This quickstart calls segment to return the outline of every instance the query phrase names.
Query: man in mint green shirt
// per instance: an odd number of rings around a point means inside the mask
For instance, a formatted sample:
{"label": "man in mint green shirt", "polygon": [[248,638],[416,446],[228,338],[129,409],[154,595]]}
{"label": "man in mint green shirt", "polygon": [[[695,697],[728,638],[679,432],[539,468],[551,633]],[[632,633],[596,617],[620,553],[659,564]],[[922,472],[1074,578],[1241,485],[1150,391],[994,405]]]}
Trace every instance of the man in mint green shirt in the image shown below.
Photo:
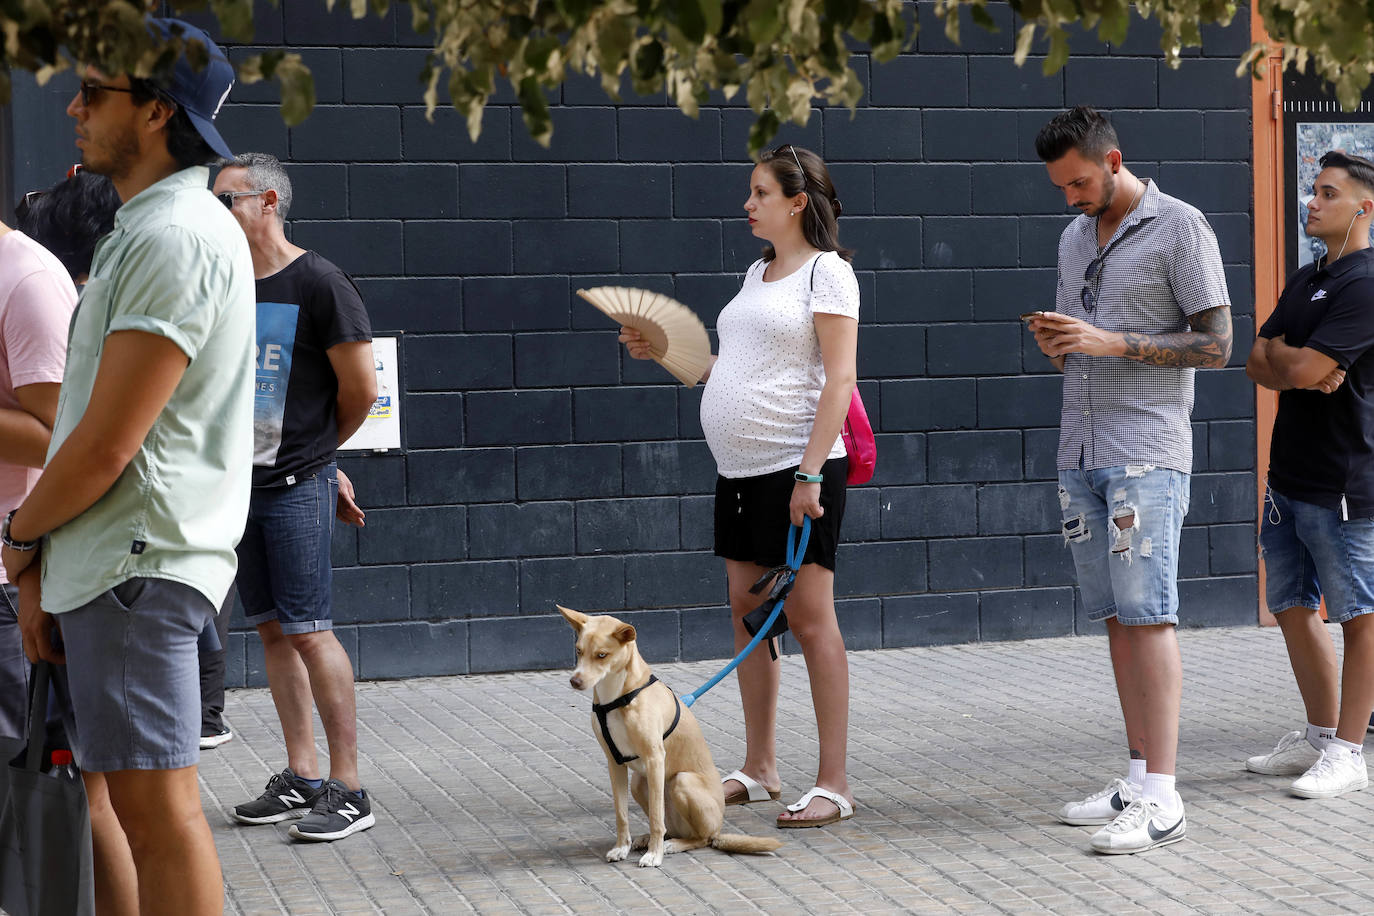
{"label": "man in mint green shirt", "polygon": [[[172,70],[145,81],[86,68],[80,90],[69,105],[86,169],[109,176],[123,201],[112,232],[99,244],[73,324],[47,466],[28,497],[3,525],[3,565],[21,590],[21,628],[28,657],[68,662],[73,711],[71,741],[90,795],[98,908],[103,912],[220,913],[224,888],[214,844],[200,804],[197,775],[200,723],[198,637],[224,598],[237,569],[234,548],[243,530],[251,484],[254,293],[251,257],[239,225],[208,191],[208,163],[231,153],[212,123],[233,82],[233,69],[205,32],[175,20],[148,19],[154,33],[198,41],[210,62],[196,72],[183,53]],[[61,625],[61,648],[50,639],[54,617]],[[156,889],[156,898],[139,900],[138,887]]]}

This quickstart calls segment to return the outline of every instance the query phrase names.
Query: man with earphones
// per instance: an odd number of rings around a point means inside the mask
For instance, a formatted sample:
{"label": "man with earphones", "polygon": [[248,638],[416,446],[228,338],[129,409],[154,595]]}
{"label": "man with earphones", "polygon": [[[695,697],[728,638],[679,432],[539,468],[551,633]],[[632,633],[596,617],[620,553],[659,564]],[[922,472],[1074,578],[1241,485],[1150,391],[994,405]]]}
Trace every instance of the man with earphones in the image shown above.
{"label": "man with earphones", "polygon": [[[1296,271],[1289,279],[1270,318],[1262,325],[1247,362],[1247,374],[1261,386],[1280,392],[1271,445],[1265,510],[1260,537],[1266,572],[1266,602],[1279,621],[1306,713],[1307,728],[1287,733],[1270,753],[1249,758],[1247,769],[1266,775],[1298,776],[1289,791],[1303,798],[1328,798],[1369,785],[1362,744],[1374,701],[1374,252],[1370,245],[1371,217],[1374,213],[1374,162],[1334,150],[1322,156],[1308,209],[1307,233],[1326,244],[1327,256]],[[1344,636],[1343,669],[1317,609],[1324,596],[1328,620],[1341,624]]]}

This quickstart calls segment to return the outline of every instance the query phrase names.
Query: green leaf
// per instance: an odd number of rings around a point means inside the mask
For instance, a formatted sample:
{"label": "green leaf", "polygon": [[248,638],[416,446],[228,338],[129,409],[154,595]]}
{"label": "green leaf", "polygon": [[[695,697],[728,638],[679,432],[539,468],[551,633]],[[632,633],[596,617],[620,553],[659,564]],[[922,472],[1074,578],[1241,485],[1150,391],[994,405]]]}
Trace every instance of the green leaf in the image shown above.
{"label": "green leaf", "polygon": [[697,0],[705,26],[705,34],[709,36],[715,36],[719,34],[723,26],[724,18],[724,12],[722,0]]}
{"label": "green leaf", "polygon": [[1053,28],[1050,33],[1050,48],[1043,65],[1042,72],[1047,76],[1058,72],[1068,60],[1069,52],[1069,45],[1067,33],[1061,28]]}
{"label": "green leaf", "polygon": [[281,87],[281,101],[280,108],[284,122],[289,126],[294,126],[303,122],[312,111],[316,101],[312,74],[302,61],[299,54],[289,53],[284,56],[274,69],[274,75]]}
{"label": "green leaf", "polygon": [[770,46],[781,31],[783,25],[780,13],[778,0],[751,0],[744,15],[748,36],[756,46]]}
{"label": "green leaf", "polygon": [[701,4],[696,0],[664,0],[666,12],[670,21],[675,22],[688,42],[694,45],[700,44],[704,40],[706,33],[706,23]]}
{"label": "green leaf", "polygon": [[214,0],[211,4],[212,10],[219,23],[221,32],[224,38],[245,42],[253,40],[253,7],[252,0]]}
{"label": "green leaf", "polygon": [[542,71],[548,66],[550,58],[561,49],[563,43],[556,37],[548,35],[532,39],[527,43],[524,58],[525,64],[535,71]]}
{"label": "green leaf", "polygon": [[758,154],[777,133],[780,126],[780,122],[777,116],[771,109],[760,114],[752,126],[748,136],[747,147],[748,154],[753,159],[757,160]]}
{"label": "green leaf", "polygon": [[1017,66],[1022,66],[1031,48],[1036,29],[1036,23],[1029,22],[1022,26],[1018,32],[1014,55],[1014,61]]}
{"label": "green leaf", "polygon": [[546,98],[537,80],[532,77],[528,77],[520,81],[518,92],[524,123],[531,138],[546,148],[550,145],[553,129]]}
{"label": "green leaf", "polygon": [[636,81],[647,82],[655,81],[661,77],[664,71],[664,60],[665,54],[663,45],[657,41],[649,41],[639,47],[635,54],[634,63],[634,74]]}
{"label": "green leaf", "polygon": [[833,23],[842,27],[847,27],[853,23],[860,9],[860,0],[824,0],[823,6],[826,18]]}

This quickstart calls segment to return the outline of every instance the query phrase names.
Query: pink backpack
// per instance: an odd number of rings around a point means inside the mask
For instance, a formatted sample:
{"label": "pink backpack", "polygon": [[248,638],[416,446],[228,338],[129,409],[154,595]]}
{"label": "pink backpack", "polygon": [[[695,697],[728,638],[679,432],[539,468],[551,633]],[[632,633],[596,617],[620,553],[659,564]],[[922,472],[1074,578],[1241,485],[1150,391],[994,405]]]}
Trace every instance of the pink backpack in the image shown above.
{"label": "pink backpack", "polygon": [[[872,427],[856,383],[852,392],[851,401],[842,431],[842,437],[849,460],[847,479],[847,485],[861,485],[870,481],[875,473],[877,455],[876,442]],[[813,262],[809,285],[814,289],[814,275],[819,255]]]}

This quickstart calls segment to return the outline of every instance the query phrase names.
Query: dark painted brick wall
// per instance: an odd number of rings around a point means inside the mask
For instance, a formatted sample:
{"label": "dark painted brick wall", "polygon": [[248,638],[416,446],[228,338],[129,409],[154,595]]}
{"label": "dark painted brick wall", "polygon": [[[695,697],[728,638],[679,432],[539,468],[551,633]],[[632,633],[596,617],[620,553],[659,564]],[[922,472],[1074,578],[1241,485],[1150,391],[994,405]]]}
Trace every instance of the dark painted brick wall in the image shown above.
{"label": "dark painted brick wall", "polygon": [[[563,666],[571,661],[569,633],[553,603],[621,615],[638,625],[645,654],[655,661],[729,655],[724,565],[710,553],[713,467],[696,415],[700,392],[683,389],[656,367],[626,360],[609,323],[572,293],[607,281],[664,290],[695,307],[710,327],[760,248],[743,223],[749,114],[737,104],[709,105],[690,121],[657,96],[611,105],[587,79],[574,78],[553,99],[556,131],[550,151],[530,143],[506,89],[486,113],[476,145],[453,110],[425,120],[417,75],[425,56],[401,9],[359,24],[314,2],[277,9],[259,0],[259,35],[301,48],[315,70],[320,104],[305,125],[283,128],[269,87],[237,87],[220,121],[232,146],[273,152],[289,162],[298,195],[290,231],[358,277],[379,334],[403,333],[405,446],[402,455],[345,457],[369,519],[362,532],[340,531],[335,586],[338,625],[362,678]],[[1246,15],[1211,30],[1175,71],[1160,62],[1155,27],[1136,19],[1120,48],[1075,34],[1075,56],[1062,72],[1045,78],[1035,57],[1019,70],[1009,60],[1018,23],[1005,5],[990,4],[998,34],[966,24],[956,48],[924,1],[917,51],[884,66],[856,60],[870,87],[856,118],[828,109],[779,136],[819,150],[831,163],[846,210],[841,236],[855,248],[863,300],[859,371],[881,444],[878,477],[851,495],[837,582],[840,616],[850,646],[868,648],[1101,632],[1084,618],[1058,528],[1053,465],[1060,384],[1016,316],[1053,303],[1057,238],[1069,216],[1031,148],[1036,129],[1061,108],[1083,102],[1113,110],[1131,168],[1205,211],[1218,231],[1238,326],[1233,369],[1199,373],[1194,427],[1197,467],[1183,550],[1182,618],[1188,625],[1253,623],[1256,613],[1254,392],[1240,368],[1251,343],[1249,84],[1233,71],[1248,42]],[[261,648],[239,636],[230,679],[262,683]]]}

